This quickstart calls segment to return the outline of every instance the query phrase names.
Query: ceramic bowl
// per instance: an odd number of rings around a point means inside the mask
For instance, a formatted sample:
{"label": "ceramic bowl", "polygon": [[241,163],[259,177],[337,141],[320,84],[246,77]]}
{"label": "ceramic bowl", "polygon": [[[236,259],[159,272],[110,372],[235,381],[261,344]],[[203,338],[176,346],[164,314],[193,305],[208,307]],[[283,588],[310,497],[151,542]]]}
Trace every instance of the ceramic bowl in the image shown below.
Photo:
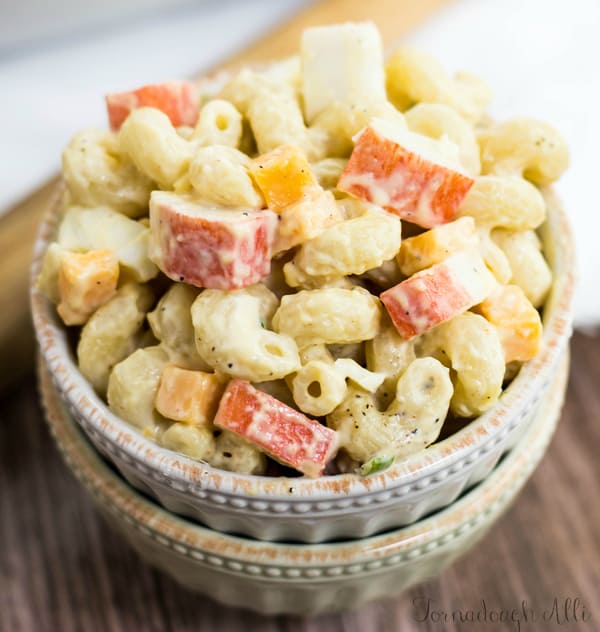
{"label": "ceramic bowl", "polygon": [[510,504],[540,461],[553,434],[560,411],[566,383],[568,358],[565,354],[546,398],[519,443],[485,480],[450,506],[413,525],[368,538],[328,544],[290,544],[262,542],[216,532],[170,513],[136,491],[119,477],[90,445],[68,413],[44,368],[40,373],[43,399],[51,431],[67,463],[111,525],[123,535],[144,560],[166,572],[188,589],[198,591],[226,605],[246,608],[269,614],[282,613],[306,614],[357,607],[370,600],[390,596],[439,573],[450,563],[473,547]]}
{"label": "ceramic bowl", "polygon": [[[158,500],[164,507],[176,513],[192,517],[216,530],[248,535],[259,539],[316,542],[346,537],[357,538],[415,522],[427,513],[450,504],[468,487],[484,479],[505,452],[516,444],[545,400],[571,333],[571,301],[574,283],[573,243],[567,219],[552,191],[546,191],[549,215],[541,233],[546,254],[554,275],[554,283],[543,313],[545,332],[541,351],[535,359],[526,364],[492,409],[446,439],[380,473],[365,477],[350,474],[322,477],[318,479],[252,476],[225,472],[159,447],[112,413],[79,372],[64,328],[50,302],[32,285],[31,298],[34,323],[41,352],[57,389],[72,415],[99,451],[109,459],[133,486]],[[57,227],[58,208],[55,204],[45,217],[35,249],[32,278],[37,278],[44,252]]]}

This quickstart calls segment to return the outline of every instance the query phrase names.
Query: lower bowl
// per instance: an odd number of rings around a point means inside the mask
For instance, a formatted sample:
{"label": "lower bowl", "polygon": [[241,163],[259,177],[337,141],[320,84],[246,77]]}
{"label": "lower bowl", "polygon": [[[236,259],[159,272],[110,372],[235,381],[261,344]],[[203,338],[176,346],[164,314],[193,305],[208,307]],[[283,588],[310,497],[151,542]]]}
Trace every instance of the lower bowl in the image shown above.
{"label": "lower bowl", "polygon": [[542,459],[557,424],[566,386],[569,356],[565,353],[545,401],[516,447],[504,458],[488,478],[448,507],[412,525],[363,539],[324,544],[290,544],[261,542],[213,531],[166,511],[131,487],[113,471],[91,446],[68,413],[45,368],[40,368],[41,394],[51,431],[66,462],[77,478],[92,496],[95,503],[110,524],[123,535],[144,560],[169,574],[188,589],[198,591],[224,604],[250,609],[266,614],[311,614],[357,607],[370,600],[391,596],[441,572],[446,566],[472,548],[511,503]]}

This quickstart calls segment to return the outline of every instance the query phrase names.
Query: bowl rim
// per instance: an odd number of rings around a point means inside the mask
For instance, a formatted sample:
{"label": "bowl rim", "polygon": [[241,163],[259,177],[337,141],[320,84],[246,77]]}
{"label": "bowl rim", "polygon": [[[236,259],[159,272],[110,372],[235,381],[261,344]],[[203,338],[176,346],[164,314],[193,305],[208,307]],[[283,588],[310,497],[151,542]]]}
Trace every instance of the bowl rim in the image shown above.
{"label": "bowl rim", "polygon": [[38,363],[38,385],[50,432],[68,466],[102,510],[108,511],[164,548],[169,548],[175,553],[212,565],[250,574],[257,578],[261,576],[272,577],[273,567],[294,567],[308,571],[302,576],[315,579],[311,569],[335,566],[344,574],[373,570],[377,560],[390,566],[425,555],[459,538],[468,538],[487,522],[488,517],[499,515],[512,501],[541,461],[553,436],[560,417],[568,376],[569,354],[567,349],[562,357],[550,394],[516,448],[511,451],[487,478],[449,506],[416,523],[373,536],[348,541],[312,544],[262,541],[216,531],[170,512],[129,485],[105,462],[72,418],[52,381],[48,368],[41,358]]}
{"label": "bowl rim", "polygon": [[57,229],[64,186],[61,182],[51,203],[43,216],[34,250],[31,272],[30,300],[34,326],[40,350],[57,386],[69,403],[91,427],[95,437],[108,452],[132,465],[144,476],[150,475],[159,483],[190,492],[200,489],[218,502],[229,496],[267,503],[260,511],[271,510],[274,502],[283,501],[318,512],[326,513],[332,510],[330,503],[322,503],[328,499],[337,500],[339,506],[332,509],[347,509],[357,497],[371,496],[394,488],[396,496],[404,496],[437,483],[458,472],[489,452],[509,434],[529,412],[551,377],[572,330],[572,300],[575,283],[575,262],[573,237],[565,211],[553,190],[549,187],[542,190],[549,210],[546,222],[552,238],[554,280],[544,315],[544,335],[540,354],[523,366],[519,374],[505,390],[494,407],[445,439],[393,465],[385,471],[364,477],[353,474],[331,475],[313,479],[305,477],[275,477],[241,474],[221,470],[159,446],[112,412],[80,373],[67,340],[66,329],[59,320],[52,304],[36,286],[44,254]]}

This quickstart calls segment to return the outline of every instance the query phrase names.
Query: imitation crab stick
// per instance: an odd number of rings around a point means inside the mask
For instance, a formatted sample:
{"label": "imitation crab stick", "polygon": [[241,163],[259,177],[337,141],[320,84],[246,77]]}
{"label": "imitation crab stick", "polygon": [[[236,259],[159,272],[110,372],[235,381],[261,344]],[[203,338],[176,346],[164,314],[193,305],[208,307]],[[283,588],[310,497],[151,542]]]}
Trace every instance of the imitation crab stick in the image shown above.
{"label": "imitation crab stick", "polygon": [[294,468],[308,476],[315,477],[321,475],[326,465],[333,458],[338,447],[338,436],[336,432],[309,418],[264,392],[260,391],[244,380],[234,379],[229,384],[222,398],[214,421],[215,425],[232,432],[264,451],[277,461]]}
{"label": "imitation crab stick", "polygon": [[160,84],[147,85],[131,91],[106,95],[106,102],[110,127],[115,131],[119,129],[131,111],[141,107],[152,107],[160,110],[167,115],[175,127],[183,125],[193,126],[197,122],[199,111],[196,101],[192,84],[188,82],[182,81],[178,82],[167,82]]}
{"label": "imitation crab stick", "polygon": [[446,138],[436,140],[397,128],[384,120],[374,119],[368,127],[358,136],[354,149],[338,183],[338,189],[381,206],[405,220],[427,228],[446,223],[453,219],[461,202],[474,183],[473,179],[460,171],[457,146]]}
{"label": "imitation crab stick", "polygon": [[206,206],[181,195],[168,192],[153,191],[150,202],[150,220],[151,232],[150,257],[169,278],[199,287],[229,290],[253,285],[270,272],[272,246],[278,217],[270,211],[240,211]]}
{"label": "imitation crab stick", "polygon": [[496,282],[479,255],[471,252],[455,254],[442,262],[417,273],[381,294],[380,298],[387,310],[397,330],[403,338],[409,339],[421,334],[435,326],[452,318],[484,300],[492,291]]}

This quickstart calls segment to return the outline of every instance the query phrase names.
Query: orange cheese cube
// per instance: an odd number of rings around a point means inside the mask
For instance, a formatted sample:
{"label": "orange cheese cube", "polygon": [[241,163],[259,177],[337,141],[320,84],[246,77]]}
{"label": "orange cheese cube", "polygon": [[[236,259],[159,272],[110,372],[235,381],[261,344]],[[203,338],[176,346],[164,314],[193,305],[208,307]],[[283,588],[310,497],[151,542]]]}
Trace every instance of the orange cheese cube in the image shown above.
{"label": "orange cheese cube", "polygon": [[418,235],[403,240],[397,258],[400,269],[405,275],[409,276],[421,270],[441,262],[449,256],[462,250],[477,249],[479,244],[474,221],[472,217],[464,217],[447,224],[441,225]]}
{"label": "orange cheese cube", "polygon": [[110,94],[106,96],[107,110],[111,129],[117,131],[133,109],[144,107],[152,107],[160,110],[168,116],[173,126],[178,127],[184,125],[195,126],[199,115],[199,109],[196,101],[193,84],[183,81],[173,81],[160,84],[147,85],[132,91]]}
{"label": "orange cheese cube", "polygon": [[387,310],[395,327],[403,338],[409,339],[421,334],[482,302],[492,291],[496,282],[479,255],[471,252],[461,252],[440,263],[419,272],[381,294],[380,298]]}
{"label": "orange cheese cube", "polygon": [[214,373],[182,369],[175,366],[167,366],[163,371],[155,401],[155,407],[166,418],[189,424],[198,425],[208,424],[212,422],[225,387],[223,380]]}
{"label": "orange cheese cube", "polygon": [[513,285],[499,285],[484,301],[475,307],[474,311],[478,312],[497,328],[505,354],[505,362],[519,361],[523,362],[531,359],[536,356],[540,348],[542,337],[542,324],[540,316],[520,287]]}
{"label": "orange cheese cube", "polygon": [[297,148],[291,145],[284,145],[254,159],[250,168],[250,173],[265,199],[269,209],[280,214],[284,208],[301,200],[305,195],[321,189],[304,154]]}
{"label": "orange cheese cube", "polygon": [[460,165],[443,152],[445,145],[432,140],[414,133],[391,131],[383,121],[366,128],[358,138],[349,160],[337,186],[339,190],[381,206],[405,220],[429,228],[453,220],[461,202],[474,183],[473,179],[459,171]]}
{"label": "orange cheese cube", "polygon": [[119,264],[117,256],[110,250],[93,250],[85,253],[65,252],[61,255],[59,271],[59,291],[60,301],[56,309],[66,325],[79,325],[84,324],[92,313],[111,298],[115,292],[119,275]]}
{"label": "orange cheese cube", "polygon": [[229,384],[222,398],[214,421],[215,425],[230,431],[264,451],[278,461],[312,477],[321,475],[326,465],[334,456],[338,448],[338,436],[337,432],[309,418],[270,395],[255,388],[247,381],[234,379]]}
{"label": "orange cheese cube", "polygon": [[336,203],[332,193],[319,188],[312,191],[296,202],[282,209],[273,247],[273,254],[282,252],[316,237],[331,225],[341,222],[344,218],[342,212]]}

